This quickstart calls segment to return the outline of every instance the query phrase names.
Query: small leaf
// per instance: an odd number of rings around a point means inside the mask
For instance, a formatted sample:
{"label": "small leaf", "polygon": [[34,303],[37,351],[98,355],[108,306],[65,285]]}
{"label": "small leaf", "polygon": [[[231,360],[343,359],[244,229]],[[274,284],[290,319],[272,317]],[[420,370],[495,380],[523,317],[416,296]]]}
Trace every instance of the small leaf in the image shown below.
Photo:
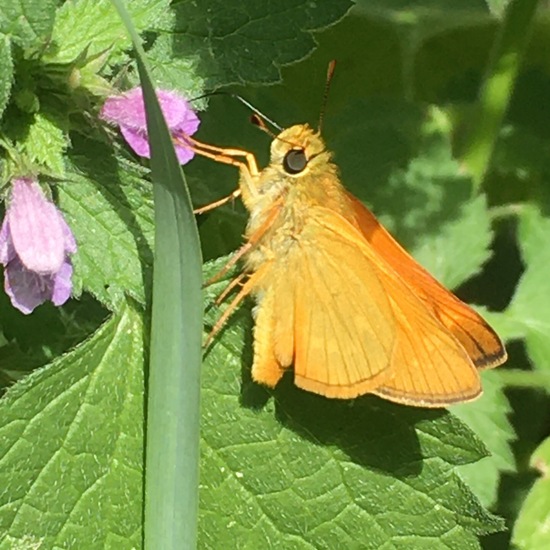
{"label": "small leaf", "polygon": [[519,219],[518,238],[521,251],[526,267],[516,289],[513,299],[504,314],[508,325],[516,335],[524,338],[529,356],[535,368],[546,370],[550,367],[547,359],[550,355],[550,341],[547,336],[550,332],[550,304],[548,300],[550,293],[550,278],[548,274],[548,265],[550,265],[550,249],[547,244],[550,240],[550,219],[544,217],[535,206],[526,206],[522,211]]}
{"label": "small leaf", "polygon": [[58,4],[57,0],[0,0],[0,33],[11,36],[13,41],[26,50],[36,51],[46,44],[49,39],[52,31],[55,18],[56,8]]}
{"label": "small leaf", "polygon": [[512,540],[519,550],[537,550],[550,547],[550,481],[549,477],[550,467],[550,438],[546,438],[533,454],[531,461],[531,466],[539,471],[541,476],[535,483],[526,498],[514,528]]}
{"label": "small leaf", "polygon": [[49,170],[51,174],[61,178],[64,174],[64,160],[63,155],[68,145],[68,139],[60,126],[59,121],[45,113],[38,112],[34,116],[24,140],[19,142],[20,146],[24,151],[29,160],[45,169]]}
{"label": "small leaf", "polygon": [[488,7],[492,14],[497,16],[502,17],[508,5],[513,0],[486,0]]}
{"label": "small leaf", "polygon": [[[63,3],[59,9],[56,18],[52,38],[52,45],[44,59],[51,63],[72,63],[85,52],[87,57],[93,57],[111,48],[110,59],[111,64],[120,59],[120,54],[131,47],[131,41],[121,20],[117,15],[115,8],[110,0],[77,0]],[[151,27],[163,20],[170,3],[168,0],[132,0],[128,5],[128,9],[137,28],[141,31]]]}
{"label": "small leaf", "polygon": [[487,447],[491,454],[475,464],[460,466],[457,470],[485,507],[492,507],[496,502],[501,473],[516,471],[515,461],[510,444],[515,437],[514,430],[508,419],[511,409],[508,401],[503,391],[504,385],[500,379],[499,371],[489,371],[482,374],[483,384],[483,396],[474,402],[450,407],[451,412],[471,428]]}

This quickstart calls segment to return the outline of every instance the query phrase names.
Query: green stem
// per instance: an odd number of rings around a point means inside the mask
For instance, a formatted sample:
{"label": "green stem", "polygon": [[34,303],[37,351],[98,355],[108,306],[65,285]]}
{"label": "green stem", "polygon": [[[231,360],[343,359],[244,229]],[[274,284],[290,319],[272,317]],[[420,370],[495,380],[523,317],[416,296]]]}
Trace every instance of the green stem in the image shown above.
{"label": "green stem", "polygon": [[474,124],[469,135],[462,154],[462,161],[468,168],[473,178],[474,192],[479,192],[489,165],[497,138],[510,101],[524,50],[528,40],[537,6],[539,0],[512,0],[507,9],[496,39],[484,82],[480,91],[473,118]]}
{"label": "green stem", "polygon": [[550,392],[550,373],[535,371],[529,371],[517,369],[500,369],[499,375],[504,384],[507,386],[523,388],[531,388],[544,389]]}

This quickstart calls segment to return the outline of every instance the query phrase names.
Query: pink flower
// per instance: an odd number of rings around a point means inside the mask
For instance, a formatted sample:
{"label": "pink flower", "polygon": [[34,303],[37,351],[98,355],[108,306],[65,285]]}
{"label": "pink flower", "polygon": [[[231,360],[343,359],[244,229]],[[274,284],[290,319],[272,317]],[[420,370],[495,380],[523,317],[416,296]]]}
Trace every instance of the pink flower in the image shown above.
{"label": "pink flower", "polygon": [[14,306],[25,314],[29,314],[39,305],[48,300],[59,306],[66,302],[70,296],[72,288],[72,266],[68,255],[76,252],[76,244],[73,234],[57,207],[47,199],[37,181],[32,178],[15,178],[12,182],[11,197],[0,232],[0,261],[4,266],[5,290]]}
{"label": "pink flower", "polygon": [[[105,102],[100,113],[100,117],[111,124],[118,125],[124,138],[137,155],[150,159],[150,149],[147,131],[145,110],[142,90],[139,86],[122,95],[109,97]],[[180,164],[185,164],[193,158],[194,152],[189,148],[182,145],[182,136],[191,135],[197,131],[200,121],[186,100],[174,92],[163,90],[157,90],[157,97],[169,129],[174,139],[175,150]]]}

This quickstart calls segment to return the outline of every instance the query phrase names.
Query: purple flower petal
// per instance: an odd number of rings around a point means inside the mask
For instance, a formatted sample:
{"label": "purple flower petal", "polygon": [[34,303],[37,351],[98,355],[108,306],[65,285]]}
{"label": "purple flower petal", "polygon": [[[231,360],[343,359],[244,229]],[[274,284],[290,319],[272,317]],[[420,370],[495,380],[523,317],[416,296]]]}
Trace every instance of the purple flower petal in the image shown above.
{"label": "purple flower petal", "polygon": [[6,216],[2,224],[0,231],[0,263],[5,265],[14,258],[16,254],[13,245],[10,232],[8,220]]}
{"label": "purple flower petal", "polygon": [[141,88],[135,88],[122,95],[107,98],[101,110],[100,117],[108,122],[113,124],[135,128],[142,128],[146,126],[143,98]]}
{"label": "purple flower petal", "polygon": [[53,285],[53,279],[48,275],[40,275],[25,268],[17,257],[6,266],[4,274],[5,278],[5,290],[10,299],[13,306],[25,314],[30,314],[39,305],[51,298]]}
{"label": "purple flower petal", "polygon": [[150,158],[150,148],[147,135],[144,131],[140,130],[136,130],[125,126],[120,127],[121,132],[128,144],[137,155],[146,158]]}
{"label": "purple flower petal", "polygon": [[[142,89],[137,87],[119,96],[110,96],[105,102],[100,114],[101,118],[111,123],[138,130],[146,130],[146,117]],[[175,128],[188,133],[194,133],[198,128],[200,121],[186,100],[174,92],[163,90],[157,90],[157,97],[168,126],[171,130]]]}
{"label": "purple flower petal", "polygon": [[[105,102],[100,115],[107,122],[119,125],[122,135],[136,154],[146,158],[150,158],[150,150],[146,125],[145,107],[141,88],[135,88],[122,95],[108,98]],[[182,144],[181,134],[191,135],[196,132],[200,124],[200,120],[191,108],[188,102],[176,93],[164,90],[157,90],[157,97],[169,128],[175,141],[176,151],[180,164],[184,164],[193,158],[194,154],[191,149]]]}
{"label": "purple flower petal", "polygon": [[157,90],[157,97],[168,126],[172,130],[179,130],[189,135],[195,133],[199,127],[200,121],[188,102],[178,94],[174,92],[163,90]]}
{"label": "purple flower petal", "polygon": [[185,164],[191,160],[195,155],[194,151],[187,147],[175,143],[174,145],[176,154],[179,162],[181,165]]}
{"label": "purple flower petal", "polygon": [[72,254],[76,253],[77,249],[77,244],[74,236],[69,226],[63,217],[64,216],[60,216],[60,222],[61,222],[64,239],[64,245],[65,253]]}
{"label": "purple flower petal", "polygon": [[72,281],[71,281],[73,270],[72,266],[69,260],[66,260],[54,277],[53,282],[53,286],[51,296],[51,300],[55,306],[59,306],[65,303],[70,298],[72,287]]}
{"label": "purple flower petal", "polygon": [[71,283],[72,267],[68,255],[77,251],[77,246],[73,234],[57,207],[47,199],[37,181],[31,178],[17,178],[12,181],[11,197],[9,202],[5,219],[0,230],[0,262],[4,264],[4,282],[5,290],[14,306],[25,314],[29,314],[39,305],[50,299],[56,305],[62,305],[70,296],[72,287]]}
{"label": "purple flower petal", "polygon": [[54,204],[48,201],[38,183],[28,178],[19,178],[13,180],[11,200],[7,211],[7,215],[13,246],[22,263],[26,268],[39,274],[49,274],[57,272],[60,268],[65,257],[63,228],[61,222],[61,216]]}

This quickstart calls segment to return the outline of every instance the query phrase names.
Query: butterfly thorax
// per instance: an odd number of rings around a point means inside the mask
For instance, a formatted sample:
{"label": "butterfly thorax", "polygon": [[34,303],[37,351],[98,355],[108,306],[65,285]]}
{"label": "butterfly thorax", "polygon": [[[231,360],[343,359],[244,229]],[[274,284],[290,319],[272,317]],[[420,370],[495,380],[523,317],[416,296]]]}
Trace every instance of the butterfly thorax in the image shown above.
{"label": "butterfly thorax", "polygon": [[[307,125],[298,125],[285,130],[272,142],[270,163],[257,177],[246,180],[246,175],[242,174],[240,184],[245,205],[250,212],[250,216],[246,234],[248,241],[258,231],[263,232],[259,243],[247,257],[247,267],[254,271],[267,261],[283,262],[298,246],[312,208],[321,207],[328,208],[345,216],[349,209],[348,198],[339,180],[338,169],[331,159],[331,153],[327,150],[321,137]],[[289,161],[296,152],[297,158],[293,166]]]}

